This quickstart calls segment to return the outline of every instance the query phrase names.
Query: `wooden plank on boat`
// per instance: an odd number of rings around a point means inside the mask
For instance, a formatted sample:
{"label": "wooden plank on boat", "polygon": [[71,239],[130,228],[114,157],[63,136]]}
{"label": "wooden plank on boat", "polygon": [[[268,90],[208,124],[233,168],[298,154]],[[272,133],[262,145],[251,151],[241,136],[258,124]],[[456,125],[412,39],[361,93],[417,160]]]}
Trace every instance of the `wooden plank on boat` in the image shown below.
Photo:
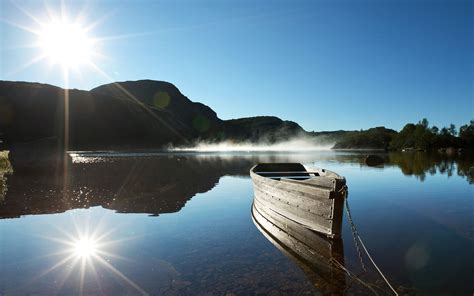
{"label": "wooden plank on boat", "polygon": [[286,194],[291,193],[289,194],[301,195],[309,198],[325,200],[329,200],[331,196],[331,191],[326,188],[306,187],[301,186],[297,184],[289,183],[285,183],[278,181],[270,180],[272,183],[255,179],[254,182],[255,185],[267,191],[276,194],[274,195]]}
{"label": "wooden plank on boat", "polygon": [[317,199],[309,197],[306,195],[300,194],[297,192],[284,192],[263,186],[259,186],[255,188],[269,195],[274,199],[284,204],[292,205],[304,211],[313,213],[321,216],[325,218],[329,219],[333,217],[333,200],[323,199]]}
{"label": "wooden plank on boat", "polygon": [[266,171],[261,172],[257,171],[253,173],[255,173],[260,175],[277,174],[283,175],[292,174],[306,174],[319,175],[320,173],[321,172],[303,171],[272,171],[264,172]]}
{"label": "wooden plank on boat", "polygon": [[266,193],[261,191],[257,187],[255,190],[255,198],[260,199],[263,204],[267,204],[269,208],[273,209],[282,215],[299,223],[305,225],[309,228],[332,236],[332,220],[323,217],[309,211],[304,211],[293,205],[288,204],[280,202],[276,199]]}
{"label": "wooden plank on boat", "polygon": [[337,197],[339,198],[332,199],[334,200],[333,209],[333,216],[332,231],[336,236],[340,236],[342,231],[342,221],[344,205],[344,197],[342,196]]}
{"label": "wooden plank on boat", "polygon": [[277,196],[287,196],[293,198],[301,198],[304,200],[313,200],[318,203],[322,205],[329,206],[333,204],[333,200],[326,197],[330,194],[329,190],[322,189],[324,190],[314,189],[310,192],[301,191],[300,188],[296,187],[293,189],[283,188],[280,186],[272,186],[271,184],[265,183],[255,180],[254,182],[254,186],[259,188],[264,191]]}
{"label": "wooden plank on boat", "polygon": [[314,245],[305,243],[274,224],[258,211],[256,207],[252,206],[252,219],[255,225],[265,237],[281,251],[286,255],[295,260],[302,269],[309,275],[311,275],[311,280],[320,290],[330,294],[339,293],[344,290],[345,284],[345,273],[334,265],[332,260],[337,260],[340,264],[344,264],[342,240],[338,239],[334,240],[327,240],[324,244],[324,239],[313,232],[307,235],[318,237],[317,240],[321,239],[321,244]]}
{"label": "wooden plank on boat", "polygon": [[320,188],[318,187],[326,188],[329,190],[335,190],[335,188],[336,180],[332,178],[320,177],[314,177],[316,178],[312,178],[305,180],[301,180],[283,179],[281,180],[282,182],[293,183],[299,186],[304,186],[315,187]]}
{"label": "wooden plank on boat", "polygon": [[[253,208],[253,216],[259,224],[273,236],[283,243],[293,251],[297,253],[304,258],[321,263],[320,259],[321,260],[329,260],[325,263],[329,263],[330,254],[327,249],[323,252],[317,252],[312,250],[314,246],[309,246],[298,240],[294,237],[288,234],[285,230],[280,228],[273,224]],[[326,248],[328,247],[326,244]]]}
{"label": "wooden plank on boat", "polygon": [[324,250],[324,255],[330,256],[332,249],[332,241],[328,239],[322,235],[315,232],[294,221],[287,218],[275,212],[262,204],[255,198],[254,203],[255,209],[267,220],[276,226],[302,242],[316,249]]}
{"label": "wooden plank on boat", "polygon": [[295,212],[307,213],[312,215],[316,215],[324,219],[329,220],[333,217],[333,207],[332,203],[324,205],[325,204],[317,204],[318,201],[310,199],[293,198],[289,195],[274,195],[259,188],[255,188],[260,194],[264,194],[264,196],[271,200],[275,205],[283,205],[294,208]]}

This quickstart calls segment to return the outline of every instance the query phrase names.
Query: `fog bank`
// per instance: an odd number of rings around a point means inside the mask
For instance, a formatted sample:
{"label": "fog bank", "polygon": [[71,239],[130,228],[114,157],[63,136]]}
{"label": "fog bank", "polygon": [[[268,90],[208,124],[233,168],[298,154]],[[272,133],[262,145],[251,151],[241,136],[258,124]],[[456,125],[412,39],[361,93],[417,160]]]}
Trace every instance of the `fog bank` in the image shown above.
{"label": "fog bank", "polygon": [[267,143],[251,143],[247,142],[241,143],[236,143],[231,141],[227,141],[216,143],[211,143],[201,142],[191,147],[174,147],[168,149],[171,151],[184,151],[207,152],[256,152],[260,151],[289,152],[317,151],[322,150],[330,150],[334,145],[334,143],[322,143],[313,138],[310,139],[306,138],[298,138],[290,140],[271,144]]}

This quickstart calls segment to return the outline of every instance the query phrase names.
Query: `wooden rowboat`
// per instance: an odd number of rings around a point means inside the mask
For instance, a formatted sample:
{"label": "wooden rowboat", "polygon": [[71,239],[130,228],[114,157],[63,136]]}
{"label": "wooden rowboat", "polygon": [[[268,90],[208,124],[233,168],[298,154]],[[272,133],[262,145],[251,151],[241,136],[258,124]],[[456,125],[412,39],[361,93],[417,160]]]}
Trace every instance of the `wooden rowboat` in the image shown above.
{"label": "wooden rowboat", "polygon": [[333,172],[323,169],[314,169],[310,170],[298,163],[260,163],[253,167],[250,172],[254,187],[254,204],[257,208],[270,213],[277,219],[292,221],[306,228],[320,233],[332,238],[340,237],[346,185],[345,178]]}

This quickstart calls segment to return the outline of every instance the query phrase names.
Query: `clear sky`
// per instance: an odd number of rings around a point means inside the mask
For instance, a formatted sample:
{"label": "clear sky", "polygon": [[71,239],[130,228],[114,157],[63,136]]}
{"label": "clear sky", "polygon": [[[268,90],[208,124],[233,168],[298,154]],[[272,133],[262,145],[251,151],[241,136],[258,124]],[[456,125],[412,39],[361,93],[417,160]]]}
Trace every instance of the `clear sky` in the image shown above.
{"label": "clear sky", "polygon": [[[218,1],[107,1],[65,1],[62,9],[65,23],[76,23],[88,28],[87,36],[94,39],[94,54],[89,63],[83,63],[70,70],[68,84],[70,88],[89,89],[113,81],[148,79],[170,81],[193,101],[199,101],[213,108],[222,119],[264,115],[273,115],[298,122],[307,130],[361,129],[382,125],[399,130],[406,122],[415,122],[424,117],[439,127],[453,123],[458,127],[474,118],[474,1],[289,1],[246,1],[242,0]],[[39,82],[62,86],[66,85],[62,68],[47,58],[29,64],[46,50],[38,45],[38,35],[32,33],[61,15],[61,1],[14,1],[0,0],[0,79]]]}

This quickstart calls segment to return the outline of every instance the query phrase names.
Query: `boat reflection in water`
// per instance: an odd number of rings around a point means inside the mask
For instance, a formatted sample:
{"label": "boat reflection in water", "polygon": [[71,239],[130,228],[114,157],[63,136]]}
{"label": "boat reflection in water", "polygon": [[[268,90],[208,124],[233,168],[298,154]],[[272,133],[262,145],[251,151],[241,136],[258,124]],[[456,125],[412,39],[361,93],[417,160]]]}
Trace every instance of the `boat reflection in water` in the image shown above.
{"label": "boat reflection in water", "polygon": [[303,270],[308,278],[319,291],[324,294],[343,294],[346,288],[346,273],[338,266],[344,266],[343,240],[339,238],[331,239],[327,238],[313,231],[266,208],[255,199],[252,206],[252,219],[255,225],[266,238],[282,252],[287,256],[294,260]]}
{"label": "boat reflection in water", "polygon": [[300,163],[260,163],[252,168],[250,172],[254,185],[254,196],[252,208],[252,217],[255,224],[265,237],[286,255],[294,260],[303,269],[317,289],[324,294],[337,294],[344,293],[346,285],[346,277],[344,271],[344,256],[341,231],[343,207],[346,189],[345,178],[324,169],[309,170]]}

